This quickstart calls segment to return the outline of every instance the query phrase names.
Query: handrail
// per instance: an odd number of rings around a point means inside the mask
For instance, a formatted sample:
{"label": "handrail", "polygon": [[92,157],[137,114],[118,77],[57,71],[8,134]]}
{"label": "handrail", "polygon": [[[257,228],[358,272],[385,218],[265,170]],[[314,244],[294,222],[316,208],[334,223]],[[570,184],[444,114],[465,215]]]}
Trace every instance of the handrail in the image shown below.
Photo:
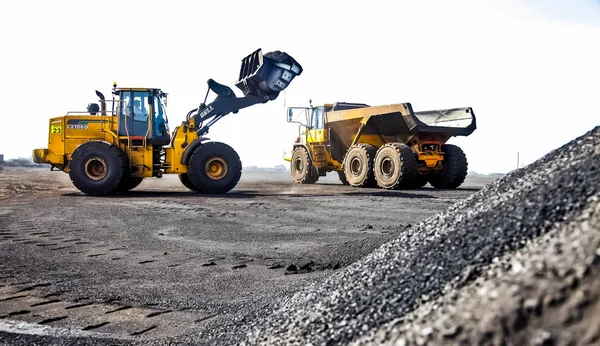
{"label": "handrail", "polygon": [[[103,111],[107,114],[100,114],[103,112],[100,110],[96,113],[98,114],[91,114],[88,110],[82,111],[76,110],[78,111],[69,111],[65,114],[68,115],[75,114],[96,115],[109,115],[114,116],[119,115],[119,107],[115,107],[117,108],[113,110],[107,110]],[[101,100],[98,102],[105,103],[109,103],[109,102],[113,103],[113,105],[116,103],[122,102],[126,103],[126,101],[122,100]]]}

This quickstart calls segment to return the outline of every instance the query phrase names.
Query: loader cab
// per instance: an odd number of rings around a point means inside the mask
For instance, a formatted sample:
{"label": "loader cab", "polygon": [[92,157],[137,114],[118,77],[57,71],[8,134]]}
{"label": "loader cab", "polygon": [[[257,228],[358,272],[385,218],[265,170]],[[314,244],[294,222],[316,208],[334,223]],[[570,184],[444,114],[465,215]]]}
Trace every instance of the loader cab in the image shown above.
{"label": "loader cab", "polygon": [[166,94],[158,89],[137,89],[129,88],[127,89],[118,89],[114,92],[119,96],[118,108],[119,106],[119,135],[124,136],[142,138],[148,139],[150,144],[155,145],[167,145],[170,141],[170,134],[168,124],[168,119],[166,113]]}

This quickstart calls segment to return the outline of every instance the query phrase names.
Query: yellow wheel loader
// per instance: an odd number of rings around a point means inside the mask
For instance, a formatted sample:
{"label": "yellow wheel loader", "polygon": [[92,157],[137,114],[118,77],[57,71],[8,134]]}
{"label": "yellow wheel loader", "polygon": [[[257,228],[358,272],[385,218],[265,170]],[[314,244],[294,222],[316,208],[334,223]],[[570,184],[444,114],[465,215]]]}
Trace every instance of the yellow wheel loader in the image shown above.
{"label": "yellow wheel loader", "polygon": [[429,182],[434,188],[455,189],[463,183],[467,174],[468,165],[465,154],[459,147],[445,143],[453,136],[469,136],[476,128],[475,116],[471,107],[432,111],[414,112],[410,103],[393,104],[373,107],[360,103],[347,103],[341,102],[315,107],[308,107],[288,107],[287,121],[291,123],[300,123],[299,134],[292,147],[291,156],[283,158],[290,163],[291,176],[296,183],[312,184],[329,172],[337,172],[342,183],[357,187],[373,187],[378,186],[385,189],[406,189],[423,187]]}
{"label": "yellow wheel loader", "polygon": [[[61,170],[68,173],[74,185],[87,195],[103,195],[131,190],[147,177],[160,177],[164,174],[178,174],[183,185],[194,191],[213,194],[226,193],[235,187],[241,175],[242,165],[238,154],[227,144],[211,141],[205,137],[212,125],[225,116],[250,106],[274,100],[302,70],[302,66],[286,53],[277,51],[264,54],[258,49],[243,59],[238,80],[235,85],[243,91],[244,97],[237,97],[231,88],[209,79],[206,97],[200,105],[188,113],[185,121],[170,132],[166,113],[167,93],[155,88],[124,88],[113,85],[112,100],[107,100],[102,93],[96,91],[100,103],[90,103],[86,111],[68,112],[65,116],[50,118],[48,148],[33,150],[34,162],[51,164],[51,170]],[[218,96],[210,103],[206,104],[210,90]]]}

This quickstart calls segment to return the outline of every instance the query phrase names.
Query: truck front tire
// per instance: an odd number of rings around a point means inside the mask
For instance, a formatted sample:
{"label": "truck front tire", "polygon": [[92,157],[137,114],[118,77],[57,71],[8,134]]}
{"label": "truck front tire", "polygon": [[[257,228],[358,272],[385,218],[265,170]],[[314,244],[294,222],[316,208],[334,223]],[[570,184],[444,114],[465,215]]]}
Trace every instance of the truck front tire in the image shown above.
{"label": "truck front tire", "polygon": [[305,147],[297,147],[294,151],[290,163],[290,169],[291,175],[293,179],[296,183],[307,184],[313,184],[317,182],[319,177],[307,151]]}

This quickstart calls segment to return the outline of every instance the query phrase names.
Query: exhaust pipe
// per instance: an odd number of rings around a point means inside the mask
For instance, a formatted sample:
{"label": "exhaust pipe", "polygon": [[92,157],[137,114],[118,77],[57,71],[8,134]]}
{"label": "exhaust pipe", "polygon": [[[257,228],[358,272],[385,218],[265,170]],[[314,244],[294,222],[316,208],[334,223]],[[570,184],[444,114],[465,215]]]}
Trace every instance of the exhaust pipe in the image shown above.
{"label": "exhaust pipe", "polygon": [[[99,97],[100,101],[100,107],[101,115],[106,115],[106,104],[104,95],[99,91],[97,89],[95,92],[98,97]],[[88,110],[89,112],[89,109]]]}

